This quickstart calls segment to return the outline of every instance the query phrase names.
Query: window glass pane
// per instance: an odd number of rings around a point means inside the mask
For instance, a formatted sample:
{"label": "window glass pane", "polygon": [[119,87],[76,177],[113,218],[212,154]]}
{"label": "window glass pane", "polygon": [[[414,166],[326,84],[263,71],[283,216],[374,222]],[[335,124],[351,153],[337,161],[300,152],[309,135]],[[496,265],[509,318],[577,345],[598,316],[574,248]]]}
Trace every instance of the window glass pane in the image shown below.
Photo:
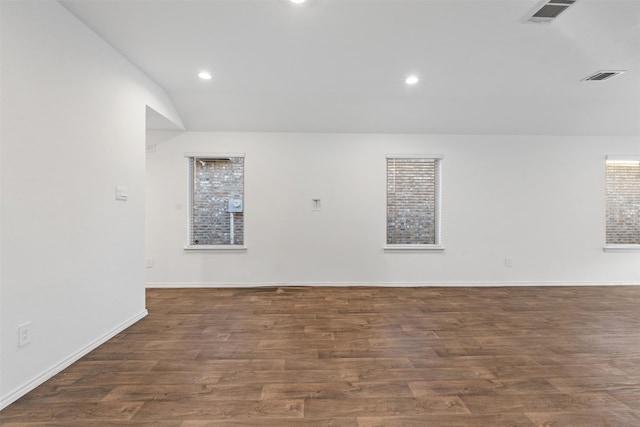
{"label": "window glass pane", "polygon": [[606,203],[607,207],[606,234],[606,244],[640,244],[640,161],[627,161],[607,160],[606,165]]}
{"label": "window glass pane", "polygon": [[244,157],[234,157],[226,159],[190,157],[191,192],[190,245],[244,245],[243,196],[244,174]]}
{"label": "window glass pane", "polygon": [[439,163],[438,159],[418,158],[387,158],[387,244],[438,244],[438,193]]}

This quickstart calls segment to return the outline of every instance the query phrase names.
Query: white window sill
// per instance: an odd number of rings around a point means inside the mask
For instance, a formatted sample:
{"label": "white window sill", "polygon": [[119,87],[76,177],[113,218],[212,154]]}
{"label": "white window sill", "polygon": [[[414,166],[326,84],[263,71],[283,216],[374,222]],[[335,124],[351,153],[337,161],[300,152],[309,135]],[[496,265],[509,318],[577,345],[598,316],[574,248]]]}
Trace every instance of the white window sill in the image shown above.
{"label": "white window sill", "polygon": [[438,245],[432,245],[410,244],[403,245],[384,245],[384,251],[391,251],[389,252],[398,251],[415,251],[436,252],[442,252],[446,249],[442,246]]}
{"label": "white window sill", "polygon": [[232,251],[230,252],[246,251],[247,247],[243,245],[186,245],[184,248],[185,251],[192,251],[194,252],[199,251],[203,252],[214,251]]}
{"label": "white window sill", "polygon": [[640,252],[640,245],[607,245],[603,248],[604,252]]}

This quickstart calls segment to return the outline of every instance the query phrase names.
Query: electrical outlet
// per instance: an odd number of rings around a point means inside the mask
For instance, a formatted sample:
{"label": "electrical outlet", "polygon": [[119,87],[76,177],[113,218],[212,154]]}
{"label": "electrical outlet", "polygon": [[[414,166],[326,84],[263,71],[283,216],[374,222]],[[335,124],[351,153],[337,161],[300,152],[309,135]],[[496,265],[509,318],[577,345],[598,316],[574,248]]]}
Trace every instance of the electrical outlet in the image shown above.
{"label": "electrical outlet", "polygon": [[19,336],[18,347],[22,347],[32,342],[32,330],[31,321],[27,322],[23,323],[18,326],[18,332]]}
{"label": "electrical outlet", "polygon": [[145,258],[145,267],[148,268],[152,268],[153,266],[153,258],[149,257]]}
{"label": "electrical outlet", "polygon": [[513,265],[513,259],[511,257],[507,257],[504,259],[504,263],[505,267],[512,267]]}

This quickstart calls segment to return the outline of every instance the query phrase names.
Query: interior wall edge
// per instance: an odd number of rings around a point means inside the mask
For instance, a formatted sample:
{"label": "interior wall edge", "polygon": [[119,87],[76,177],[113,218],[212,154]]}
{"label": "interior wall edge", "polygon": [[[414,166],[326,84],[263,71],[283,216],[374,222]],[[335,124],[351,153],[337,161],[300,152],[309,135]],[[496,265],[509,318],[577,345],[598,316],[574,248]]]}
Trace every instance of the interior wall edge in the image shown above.
{"label": "interior wall edge", "polygon": [[0,396],[0,411],[26,394],[65,369],[98,347],[114,337],[121,332],[148,315],[148,311],[145,309],[100,337],[99,337],[84,347],[73,353],[61,361],[35,377],[21,386],[3,396]]}

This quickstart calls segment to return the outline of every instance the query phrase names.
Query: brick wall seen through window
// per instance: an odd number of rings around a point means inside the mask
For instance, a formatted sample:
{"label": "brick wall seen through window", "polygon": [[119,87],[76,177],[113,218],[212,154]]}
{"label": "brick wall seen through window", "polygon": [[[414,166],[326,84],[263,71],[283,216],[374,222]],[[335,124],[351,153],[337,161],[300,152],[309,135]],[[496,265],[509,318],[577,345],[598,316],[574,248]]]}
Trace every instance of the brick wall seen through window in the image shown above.
{"label": "brick wall seen through window", "polygon": [[244,245],[244,214],[243,210],[244,176],[244,157],[221,158],[189,157],[191,188],[191,193],[189,245]]}
{"label": "brick wall seen through window", "polygon": [[606,167],[606,244],[640,245],[640,161],[632,160],[606,160]]}
{"label": "brick wall seen through window", "polygon": [[438,235],[439,191],[439,170],[440,160],[432,158],[417,158],[387,157],[387,237],[386,241],[388,245],[436,245],[440,244]]}

